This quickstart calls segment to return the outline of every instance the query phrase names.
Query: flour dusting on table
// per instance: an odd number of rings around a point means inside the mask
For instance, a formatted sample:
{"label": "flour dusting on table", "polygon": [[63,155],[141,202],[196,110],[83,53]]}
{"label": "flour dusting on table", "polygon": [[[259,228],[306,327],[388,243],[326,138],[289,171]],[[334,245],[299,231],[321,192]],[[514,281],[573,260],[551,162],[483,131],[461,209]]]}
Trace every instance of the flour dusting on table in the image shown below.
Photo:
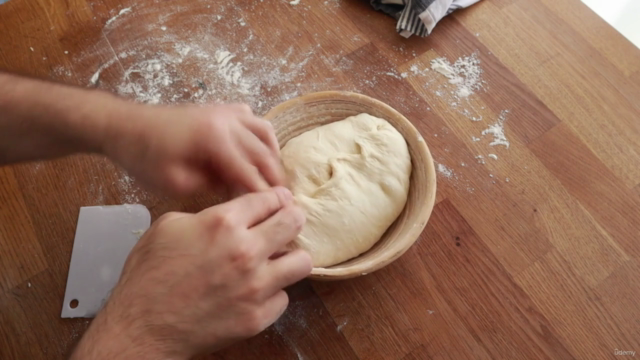
{"label": "flour dusting on table", "polygon": [[[494,161],[504,158],[505,154],[500,152],[493,147],[500,147],[505,150],[509,150],[510,145],[505,128],[507,116],[511,112],[507,109],[501,110],[495,121],[481,128],[477,127],[486,120],[484,118],[492,118],[496,116],[482,104],[483,99],[478,97],[480,92],[486,93],[488,89],[487,83],[482,76],[483,72],[478,51],[451,61],[444,57],[440,57],[430,60],[430,71],[437,74],[436,78],[431,77],[425,86],[437,97],[437,103],[444,105],[444,109],[439,110],[454,114],[454,118],[459,114],[472,121],[468,126],[472,128],[474,133],[460,138],[469,142],[469,147],[476,150],[475,161],[479,165],[493,166],[486,159]],[[447,169],[438,168],[439,174],[448,179],[464,180],[464,178],[449,176]],[[410,74],[417,74],[421,68],[415,64],[410,67]],[[438,81],[437,76],[446,78],[446,82]],[[464,161],[460,163],[462,167],[467,167]],[[495,184],[497,180],[493,180],[488,183]],[[470,125],[477,122],[478,125]],[[472,159],[460,159],[467,161]]]}
{"label": "flour dusting on table", "polygon": [[[487,91],[478,51],[453,60],[442,56],[431,60],[426,64],[413,64],[401,70],[393,66],[360,68],[346,48],[328,52],[323,46],[332,34],[330,30],[308,34],[318,42],[301,42],[296,38],[286,38],[278,28],[268,36],[279,40],[270,43],[263,41],[265,34],[247,25],[252,21],[248,11],[255,15],[267,15],[259,1],[242,7],[233,2],[193,3],[200,11],[191,13],[187,21],[182,17],[190,11],[183,6],[167,3],[163,13],[158,14],[141,4],[119,10],[105,24],[109,41],[95,44],[96,53],[80,52],[69,56],[72,64],[78,68],[93,66],[92,74],[79,77],[90,86],[110,90],[138,102],[154,104],[209,104],[239,102],[249,104],[259,116],[277,104],[305,93],[326,90],[342,90],[363,93],[374,91],[383,96],[393,96],[394,89],[387,86],[391,81],[420,79],[424,88],[445,101],[450,111],[460,114],[474,122],[480,123],[490,116],[483,106],[476,105],[477,95]],[[497,120],[492,126],[474,129],[477,133],[463,139],[485,157],[490,152],[502,159],[504,155],[500,153],[509,147],[504,121]],[[123,201],[132,203],[146,198],[146,194],[138,191],[132,179],[122,176],[117,184]],[[402,113],[412,112],[414,104],[421,100],[419,96],[409,95],[390,104]],[[441,164],[437,173],[451,181],[466,181],[450,167]],[[52,74],[65,81],[74,81],[70,68],[57,66]],[[310,8],[305,2],[284,0],[295,7],[304,19]],[[125,16],[130,20],[139,15],[145,15],[146,25],[136,28],[132,26],[133,21],[122,21]],[[399,54],[419,56],[405,45],[391,46]],[[326,0],[323,7],[328,12],[340,6],[340,0]],[[353,49],[362,46],[363,40],[358,34],[344,39],[352,42]],[[456,165],[462,160],[471,165],[474,159],[455,159]],[[502,149],[489,151],[490,146],[502,145]],[[434,85],[440,75],[447,80]],[[114,50],[111,59],[105,49]],[[344,74],[350,74],[349,81],[345,81]],[[477,148],[487,145],[486,152]],[[158,16],[154,21],[149,14]],[[455,153],[454,148],[445,151]]]}
{"label": "flour dusting on table", "polygon": [[452,64],[445,58],[436,58],[431,61],[431,69],[443,75],[449,79],[449,83],[455,86],[454,95],[459,98],[467,98],[475,92],[483,87],[483,81],[481,78],[482,71],[479,60],[476,53],[469,56],[459,58]]}
{"label": "flour dusting on table", "polygon": [[[315,56],[316,48],[301,52],[295,53],[292,47],[278,59],[269,59],[267,54],[261,54],[260,44],[251,33],[243,43],[234,46],[216,38],[204,36],[200,41],[187,42],[167,33],[157,38],[138,42],[131,50],[119,53],[118,57],[102,64],[89,80],[89,85],[101,87],[101,72],[119,62],[123,66],[124,72],[118,83],[112,84],[119,94],[143,103],[158,104],[240,102],[247,102],[258,114],[262,113],[280,102],[301,94],[301,84],[296,79],[302,78],[306,72],[305,65]],[[154,45],[163,48],[172,48],[164,51],[153,51]],[[315,84],[322,89],[323,82]],[[276,97],[274,93],[282,94]],[[251,51],[255,47],[258,51]]]}
{"label": "flour dusting on table", "polygon": [[507,110],[503,110],[499,116],[497,122],[491,125],[486,129],[482,131],[482,135],[492,135],[494,140],[490,142],[490,146],[502,145],[506,148],[509,148],[510,144],[506,137],[504,130],[504,124],[506,120],[506,115],[510,112]]}
{"label": "flour dusting on table", "polygon": [[439,163],[437,165],[437,169],[438,173],[447,178],[451,178],[456,176],[455,175],[452,169],[443,164]]}
{"label": "flour dusting on table", "polygon": [[110,25],[112,24],[119,18],[123,15],[129,13],[131,13],[132,9],[130,6],[119,11],[116,15],[106,21],[108,22],[105,23],[105,27]]}

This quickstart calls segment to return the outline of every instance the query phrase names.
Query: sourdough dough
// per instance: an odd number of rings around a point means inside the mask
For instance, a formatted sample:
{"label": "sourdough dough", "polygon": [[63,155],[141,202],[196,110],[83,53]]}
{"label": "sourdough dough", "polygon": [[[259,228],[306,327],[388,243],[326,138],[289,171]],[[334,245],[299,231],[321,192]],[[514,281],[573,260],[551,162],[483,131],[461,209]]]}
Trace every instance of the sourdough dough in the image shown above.
{"label": "sourdough dough", "polygon": [[296,240],[296,244],[310,253],[315,267],[331,266],[355,257],[371,248],[380,238],[402,211],[406,202],[410,181],[411,161],[407,145],[402,135],[385,120],[365,113],[310,130],[288,141],[281,151],[284,168],[291,182],[291,189],[297,202],[305,210],[307,221],[301,233]]}

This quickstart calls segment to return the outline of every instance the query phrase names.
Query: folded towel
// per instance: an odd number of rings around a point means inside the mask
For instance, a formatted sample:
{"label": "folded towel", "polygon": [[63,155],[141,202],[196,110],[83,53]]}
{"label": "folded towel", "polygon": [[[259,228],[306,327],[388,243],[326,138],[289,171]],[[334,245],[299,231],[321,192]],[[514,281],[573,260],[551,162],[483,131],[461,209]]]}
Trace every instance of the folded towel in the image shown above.
{"label": "folded towel", "polygon": [[431,33],[438,22],[444,17],[454,11],[461,8],[465,8],[474,4],[481,0],[370,0],[372,5],[376,10],[381,11],[395,18],[398,22],[396,28],[400,35],[407,38],[414,34],[423,37],[427,36]]}

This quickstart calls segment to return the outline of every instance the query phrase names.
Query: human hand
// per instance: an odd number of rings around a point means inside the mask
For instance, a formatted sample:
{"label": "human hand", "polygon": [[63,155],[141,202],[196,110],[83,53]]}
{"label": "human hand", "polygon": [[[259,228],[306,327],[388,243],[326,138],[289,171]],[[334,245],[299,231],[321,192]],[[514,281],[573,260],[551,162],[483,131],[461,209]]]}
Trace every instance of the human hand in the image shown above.
{"label": "human hand", "polygon": [[150,186],[177,194],[190,194],[208,185],[226,185],[234,190],[261,191],[273,186],[284,186],[285,178],[279,158],[280,154],[278,142],[270,123],[255,116],[247,105],[179,106],[151,106],[135,104],[126,122],[119,121],[112,127],[104,148],[107,155],[120,164],[133,176]]}
{"label": "human hand", "polygon": [[283,288],[304,278],[310,273],[312,267],[310,255],[300,249],[282,255],[278,252],[297,236],[304,222],[304,213],[292,203],[292,195],[286,188],[278,187],[267,191],[248,194],[227,203],[207,209],[198,214],[170,213],[157,220],[136,245],[127,259],[120,279],[105,307],[98,315],[74,354],[74,358],[83,359],[101,358],[172,359],[185,359],[200,353],[218,350],[234,342],[257,334],[274,322],[284,311],[288,304],[288,298]]}

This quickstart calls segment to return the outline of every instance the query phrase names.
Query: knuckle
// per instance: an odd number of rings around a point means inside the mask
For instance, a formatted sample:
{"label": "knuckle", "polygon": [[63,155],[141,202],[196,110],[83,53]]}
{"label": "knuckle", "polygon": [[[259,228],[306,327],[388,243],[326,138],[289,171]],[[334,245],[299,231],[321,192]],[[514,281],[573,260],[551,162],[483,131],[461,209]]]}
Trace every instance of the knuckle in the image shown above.
{"label": "knuckle", "polygon": [[[215,118],[202,124],[199,130],[202,135],[202,138],[207,138],[209,141],[212,137],[217,139],[219,134],[223,134],[227,131],[228,123],[219,118]],[[209,142],[210,146],[214,146],[214,142]]]}
{"label": "knuckle", "polygon": [[243,297],[247,300],[252,301],[259,301],[263,293],[263,287],[259,284],[253,281],[245,285],[245,288],[243,293]]}
{"label": "knuckle", "polygon": [[257,253],[256,248],[245,242],[240,242],[241,245],[237,246],[232,252],[230,258],[231,261],[235,266],[238,270],[245,272],[252,270],[256,262],[257,258]]}
{"label": "knuckle", "polygon": [[221,134],[223,134],[227,132],[230,125],[230,121],[226,121],[227,116],[224,112],[220,112],[220,113],[213,115],[205,121],[199,122],[197,130],[200,135],[200,138],[207,140],[207,144],[211,144],[216,143],[211,141],[212,138],[219,139]]}
{"label": "knuckle", "polygon": [[230,230],[230,229],[234,229],[236,226],[236,222],[237,222],[235,218],[232,214],[228,213],[219,213],[215,215],[214,215],[212,220],[213,226],[218,228]]}
{"label": "knuckle", "polygon": [[264,317],[261,312],[256,309],[250,311],[247,315],[244,321],[244,331],[248,336],[252,336],[258,334],[266,328],[266,321]]}

